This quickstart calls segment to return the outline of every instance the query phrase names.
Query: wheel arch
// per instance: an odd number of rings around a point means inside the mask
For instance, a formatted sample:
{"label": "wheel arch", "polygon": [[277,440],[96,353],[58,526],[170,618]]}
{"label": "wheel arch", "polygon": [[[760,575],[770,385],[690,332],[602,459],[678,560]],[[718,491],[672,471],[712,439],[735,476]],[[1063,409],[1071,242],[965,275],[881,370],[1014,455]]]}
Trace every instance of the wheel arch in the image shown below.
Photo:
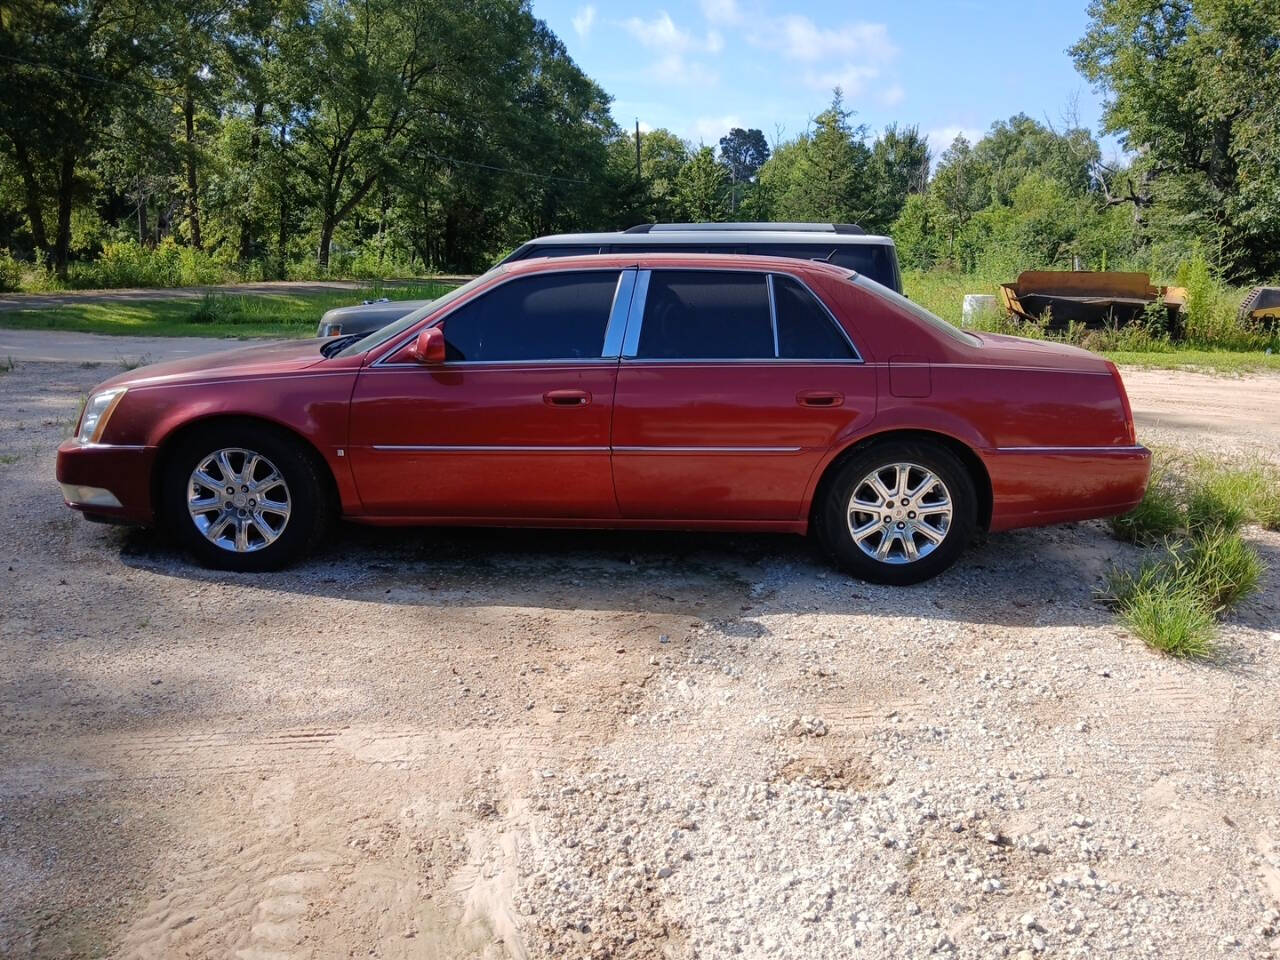
{"label": "wheel arch", "polygon": [[342,503],[337,480],[330,465],[313,442],[300,432],[269,418],[252,415],[229,413],[212,413],[181,423],[165,434],[157,445],[157,453],[154,459],[150,481],[150,496],[154,516],[160,518],[160,485],[169,461],[182,441],[196,433],[221,426],[231,427],[237,424],[248,424],[271,431],[297,444],[312,460],[323,482],[330,511],[340,513]]}
{"label": "wheel arch", "polygon": [[850,442],[828,461],[814,486],[807,513],[808,523],[812,526],[815,511],[821,509],[827,486],[843,464],[852,456],[856,455],[875,445],[896,441],[934,443],[946,449],[958,458],[971,477],[977,497],[977,523],[980,530],[989,530],[993,508],[993,490],[991,478],[981,458],[971,446],[956,437],[933,430],[913,428],[894,428],[858,438]]}

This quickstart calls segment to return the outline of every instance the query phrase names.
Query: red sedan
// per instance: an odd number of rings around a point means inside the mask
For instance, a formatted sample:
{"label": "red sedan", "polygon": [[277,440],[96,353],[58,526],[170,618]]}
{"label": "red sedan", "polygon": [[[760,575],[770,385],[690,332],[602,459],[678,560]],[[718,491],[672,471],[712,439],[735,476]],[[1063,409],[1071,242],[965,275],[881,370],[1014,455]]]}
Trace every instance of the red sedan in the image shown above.
{"label": "red sedan", "polygon": [[57,473],[67,504],[97,519],[163,524],[205,564],[237,570],[276,569],[313,546],[336,516],[363,523],[626,527],[815,532],[838,563],[858,578],[900,584],[924,580],[951,565],[978,529],[999,530],[1122,514],[1141,500],[1151,454],[1137,443],[1126,393],[1115,365],[1083,350],[1058,344],[961,331],[875,282],[826,263],[725,255],[614,255],[525,261],[499,268],[366,338],[277,343],[134,370],[101,384],[88,399],[75,436],[59,449]]}

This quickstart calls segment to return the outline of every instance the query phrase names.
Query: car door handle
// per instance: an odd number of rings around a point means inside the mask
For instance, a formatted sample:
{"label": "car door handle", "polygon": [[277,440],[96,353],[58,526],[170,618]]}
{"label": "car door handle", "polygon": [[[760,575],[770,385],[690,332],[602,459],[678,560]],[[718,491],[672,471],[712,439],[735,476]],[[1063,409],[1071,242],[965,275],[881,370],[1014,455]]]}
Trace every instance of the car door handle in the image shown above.
{"label": "car door handle", "polygon": [[797,403],[803,406],[816,407],[836,407],[842,405],[844,398],[843,394],[831,391],[807,391],[796,394]]}
{"label": "car door handle", "polygon": [[546,404],[553,406],[573,407],[584,406],[590,403],[591,395],[589,391],[573,389],[551,390],[543,394],[543,399]]}

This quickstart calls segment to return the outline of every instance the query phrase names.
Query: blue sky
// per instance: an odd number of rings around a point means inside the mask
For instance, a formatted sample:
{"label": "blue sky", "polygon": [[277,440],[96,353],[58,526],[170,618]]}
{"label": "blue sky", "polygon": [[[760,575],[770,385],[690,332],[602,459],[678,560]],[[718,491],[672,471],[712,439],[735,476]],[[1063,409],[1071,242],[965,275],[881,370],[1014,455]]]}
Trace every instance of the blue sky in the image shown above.
{"label": "blue sky", "polygon": [[[1021,111],[1060,127],[1071,113],[1097,134],[1102,101],[1075,70],[1066,51],[1086,30],[1085,0],[977,2],[973,0],[868,3],[821,0],[694,0],[688,3],[592,0],[533,0],[534,12],[557,32],[578,64],[614,97],[613,113],[620,124],[630,127],[638,116],[642,129],[666,127],[692,142],[713,145],[731,126],[760,127],[771,141],[793,137],[828,103],[832,86],[842,86],[847,104],[875,132],[891,121],[918,125],[929,137],[936,157],[959,131],[972,139],[996,121]],[[1104,141],[1104,155],[1116,152],[1114,141]]]}

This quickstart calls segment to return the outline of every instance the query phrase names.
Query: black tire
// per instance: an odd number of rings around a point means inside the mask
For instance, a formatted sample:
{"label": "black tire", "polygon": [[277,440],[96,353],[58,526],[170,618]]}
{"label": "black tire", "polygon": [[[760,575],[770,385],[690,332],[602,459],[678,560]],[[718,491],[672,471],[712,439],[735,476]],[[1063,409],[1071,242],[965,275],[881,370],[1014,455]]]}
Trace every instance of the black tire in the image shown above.
{"label": "black tire", "polygon": [[[240,572],[257,572],[280,569],[312,549],[324,535],[334,512],[322,472],[325,468],[311,449],[284,431],[254,422],[230,422],[209,425],[182,437],[165,458],[160,475],[158,496],[160,517],[167,531],[204,566]],[[259,453],[283,477],[289,510],[276,539],[270,542],[252,530],[253,549],[241,553],[214,543],[201,531],[188,508],[189,485],[194,470],[218,450],[235,448]],[[272,523],[280,523],[278,515],[271,518]],[[236,468],[244,469],[243,459]]]}
{"label": "black tire", "polygon": [[[923,441],[885,441],[857,451],[840,464],[824,487],[814,517],[815,533],[838,565],[855,577],[869,582],[905,586],[929,579],[951,566],[971,541],[976,529],[977,499],[971,475],[958,458],[943,446]],[[888,559],[882,560],[869,555],[855,540],[849,511],[855,490],[861,490],[860,503],[867,499],[863,480],[880,470],[886,471],[882,479],[895,477],[894,466],[900,464],[914,465],[933,474],[946,488],[952,511],[941,542],[933,545],[923,532],[913,532],[916,513],[906,514],[909,506],[898,501],[892,509],[903,515],[891,516],[887,528],[890,542]],[[868,530],[871,522],[880,522],[891,513],[887,499],[879,513],[860,511],[856,515],[860,531]],[[885,535],[879,527],[864,536],[864,543],[874,552]],[[920,558],[908,560],[905,540],[909,535]],[[929,515],[930,530],[935,532],[942,523],[939,515]],[[941,495],[935,486],[933,494],[921,493],[939,503]],[[921,473],[909,473],[910,477],[923,481]]]}

